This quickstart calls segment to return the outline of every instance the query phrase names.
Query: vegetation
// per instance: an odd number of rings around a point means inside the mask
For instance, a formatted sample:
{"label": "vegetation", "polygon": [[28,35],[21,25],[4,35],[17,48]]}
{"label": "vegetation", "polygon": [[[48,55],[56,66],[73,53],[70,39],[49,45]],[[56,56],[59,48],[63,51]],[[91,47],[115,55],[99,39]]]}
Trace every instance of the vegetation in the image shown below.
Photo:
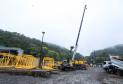
{"label": "vegetation", "polygon": [[114,47],[106,48],[101,50],[93,51],[90,56],[86,57],[89,62],[94,63],[102,63],[104,61],[109,60],[109,55],[120,56],[122,59],[123,57],[123,44],[119,44],[121,45],[112,46]]}
{"label": "vegetation", "polygon": [[[32,55],[38,56],[42,54],[43,55],[47,56],[51,56],[55,58],[57,60],[62,60],[67,58],[71,58],[72,56],[70,55],[70,51],[68,49],[58,46],[54,44],[44,42],[43,44],[43,48],[41,51],[41,41],[34,38],[30,38],[23,35],[15,32],[11,32],[0,30],[0,46],[11,47],[15,47],[23,49],[25,52],[25,53],[30,54],[34,54]],[[78,57],[82,57],[82,55],[78,53],[77,54]]]}

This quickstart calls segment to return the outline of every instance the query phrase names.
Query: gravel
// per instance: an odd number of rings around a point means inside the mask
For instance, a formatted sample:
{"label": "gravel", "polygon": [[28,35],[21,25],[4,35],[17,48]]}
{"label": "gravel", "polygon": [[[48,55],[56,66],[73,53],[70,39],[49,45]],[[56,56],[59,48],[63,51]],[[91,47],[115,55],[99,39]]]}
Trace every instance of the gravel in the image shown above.
{"label": "gravel", "polygon": [[14,75],[4,74],[0,73],[0,84],[123,84],[123,77],[115,75],[105,73],[102,68],[98,68],[96,67],[94,68],[90,68],[87,70],[79,70],[67,72],[60,72],[57,74],[53,74],[49,77],[48,78],[44,77],[36,77],[28,76]]}

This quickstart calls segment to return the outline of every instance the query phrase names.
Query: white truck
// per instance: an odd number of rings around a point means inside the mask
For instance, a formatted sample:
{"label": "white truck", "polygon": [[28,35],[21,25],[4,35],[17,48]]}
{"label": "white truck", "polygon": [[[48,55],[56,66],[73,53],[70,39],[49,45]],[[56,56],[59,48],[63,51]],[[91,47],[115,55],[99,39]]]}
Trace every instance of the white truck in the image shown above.
{"label": "white truck", "polygon": [[110,56],[110,61],[105,61],[103,67],[104,68],[106,72],[111,73],[122,75],[123,75],[123,59],[120,59],[119,56]]}

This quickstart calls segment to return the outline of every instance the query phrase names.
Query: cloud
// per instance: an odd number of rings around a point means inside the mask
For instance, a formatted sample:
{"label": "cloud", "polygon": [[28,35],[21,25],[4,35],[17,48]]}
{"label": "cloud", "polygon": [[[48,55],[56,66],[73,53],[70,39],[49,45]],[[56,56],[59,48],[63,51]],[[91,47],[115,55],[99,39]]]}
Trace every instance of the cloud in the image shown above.
{"label": "cloud", "polygon": [[80,23],[85,3],[86,5],[87,3],[87,11],[86,9],[84,20],[80,37],[78,51],[85,55],[89,55],[91,51],[103,48],[117,44],[119,44],[123,43],[122,36],[123,26],[122,21],[123,23],[123,1],[121,0],[10,0],[1,0],[0,3],[0,28],[3,29],[7,30],[21,33],[27,36],[39,39],[41,39],[41,32],[44,31],[46,32],[44,40],[47,42],[50,42],[68,48],[72,45],[75,45],[75,43]]}

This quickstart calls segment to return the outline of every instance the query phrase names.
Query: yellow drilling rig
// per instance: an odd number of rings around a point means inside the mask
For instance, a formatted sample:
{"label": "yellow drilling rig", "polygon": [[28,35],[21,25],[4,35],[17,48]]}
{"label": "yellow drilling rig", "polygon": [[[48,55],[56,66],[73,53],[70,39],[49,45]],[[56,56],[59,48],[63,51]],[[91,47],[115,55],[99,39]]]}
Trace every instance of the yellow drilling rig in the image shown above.
{"label": "yellow drilling rig", "polygon": [[61,65],[60,69],[65,71],[68,70],[82,69],[86,69],[86,61],[83,59],[78,59],[80,60],[75,59],[76,53],[78,46],[78,42],[79,38],[82,25],[82,23],[83,21],[86,8],[87,5],[85,5],[82,18],[80,25],[80,26],[77,38],[75,46],[75,48],[72,46],[71,47],[70,54],[73,48],[74,48],[74,51],[71,61],[68,57],[68,59],[63,61],[61,64]]}

